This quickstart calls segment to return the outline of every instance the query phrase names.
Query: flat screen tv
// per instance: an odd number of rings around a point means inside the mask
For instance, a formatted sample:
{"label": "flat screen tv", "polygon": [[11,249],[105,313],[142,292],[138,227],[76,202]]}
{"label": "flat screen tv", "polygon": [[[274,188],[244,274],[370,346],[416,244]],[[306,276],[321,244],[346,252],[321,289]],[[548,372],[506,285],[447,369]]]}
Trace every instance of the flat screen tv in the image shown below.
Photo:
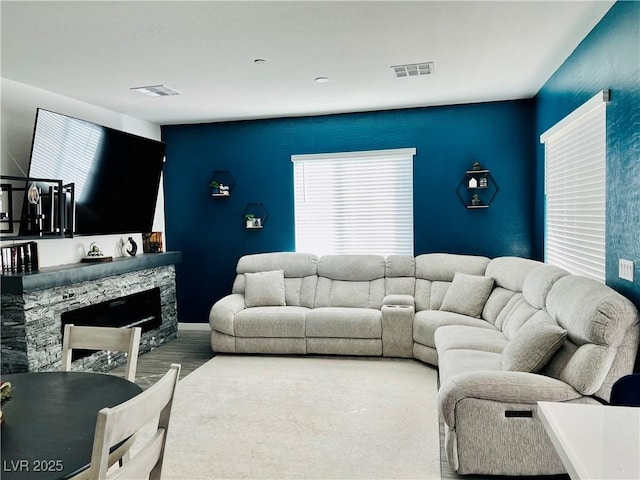
{"label": "flat screen tv", "polygon": [[37,109],[28,176],[32,178],[60,179],[65,184],[74,183],[75,211],[74,234],[84,235],[136,233],[150,232],[152,228],[165,150],[164,143],[46,110]]}

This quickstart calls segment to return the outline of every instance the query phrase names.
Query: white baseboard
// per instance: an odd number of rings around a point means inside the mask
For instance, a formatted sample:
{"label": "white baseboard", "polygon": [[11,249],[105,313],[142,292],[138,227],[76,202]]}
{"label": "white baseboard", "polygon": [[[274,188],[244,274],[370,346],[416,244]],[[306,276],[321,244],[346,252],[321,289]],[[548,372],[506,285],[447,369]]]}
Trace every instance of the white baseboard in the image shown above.
{"label": "white baseboard", "polygon": [[185,323],[179,322],[178,325],[178,330],[189,330],[194,331],[192,330],[203,331],[210,331],[210,327],[208,323]]}

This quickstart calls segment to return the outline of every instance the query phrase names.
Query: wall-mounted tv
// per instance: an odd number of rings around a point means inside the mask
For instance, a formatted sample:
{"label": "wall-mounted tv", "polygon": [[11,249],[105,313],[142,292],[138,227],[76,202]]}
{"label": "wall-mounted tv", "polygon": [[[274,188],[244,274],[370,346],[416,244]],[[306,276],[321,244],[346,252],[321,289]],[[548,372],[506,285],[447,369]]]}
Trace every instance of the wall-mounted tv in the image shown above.
{"label": "wall-mounted tv", "polygon": [[74,183],[75,211],[74,234],[81,235],[116,234],[150,232],[152,228],[165,150],[164,143],[39,108],[36,117],[28,176],[34,178],[61,179],[64,184]]}

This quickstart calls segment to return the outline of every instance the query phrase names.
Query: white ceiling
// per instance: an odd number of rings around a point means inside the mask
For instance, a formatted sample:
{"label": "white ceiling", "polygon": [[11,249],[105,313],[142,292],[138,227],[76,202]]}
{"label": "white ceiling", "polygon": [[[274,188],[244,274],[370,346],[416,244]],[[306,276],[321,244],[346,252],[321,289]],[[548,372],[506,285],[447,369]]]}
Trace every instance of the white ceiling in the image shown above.
{"label": "white ceiling", "polygon": [[[1,1],[2,43],[1,76],[163,125],[171,124],[347,112],[531,98],[611,7],[614,1],[408,1],[284,1],[237,1],[33,2]],[[396,79],[390,65],[434,61],[434,75]],[[152,98],[129,90],[133,86],[166,84],[184,95]],[[330,83],[316,84],[314,77],[329,76]],[[266,59],[264,64],[253,63],[256,58]]]}

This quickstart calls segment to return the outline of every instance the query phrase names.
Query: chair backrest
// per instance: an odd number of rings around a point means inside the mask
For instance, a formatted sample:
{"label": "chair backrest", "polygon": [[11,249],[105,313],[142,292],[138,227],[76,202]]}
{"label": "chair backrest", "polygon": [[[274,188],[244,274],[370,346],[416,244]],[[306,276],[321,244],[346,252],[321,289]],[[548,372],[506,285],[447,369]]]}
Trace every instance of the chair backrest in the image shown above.
{"label": "chair backrest", "polygon": [[[169,370],[160,380],[143,392],[129,400],[115,407],[102,409],[98,413],[90,468],[87,477],[93,480],[147,478],[154,480],[160,479],[172,405],[181,368],[180,364],[172,364]],[[110,448],[129,438],[156,417],[158,418],[157,428],[149,440],[118,469],[110,470],[108,476]],[[138,434],[136,442],[143,441],[142,436]]]}
{"label": "chair backrest", "polygon": [[134,383],[141,336],[141,327],[125,328],[78,326],[66,323],[64,331],[62,353],[62,367],[64,371],[71,371],[72,349],[101,350],[127,352],[126,379]]}
{"label": "chair backrest", "polygon": [[622,377],[615,382],[612,387],[610,401],[610,405],[622,406],[640,407],[640,372]]}

